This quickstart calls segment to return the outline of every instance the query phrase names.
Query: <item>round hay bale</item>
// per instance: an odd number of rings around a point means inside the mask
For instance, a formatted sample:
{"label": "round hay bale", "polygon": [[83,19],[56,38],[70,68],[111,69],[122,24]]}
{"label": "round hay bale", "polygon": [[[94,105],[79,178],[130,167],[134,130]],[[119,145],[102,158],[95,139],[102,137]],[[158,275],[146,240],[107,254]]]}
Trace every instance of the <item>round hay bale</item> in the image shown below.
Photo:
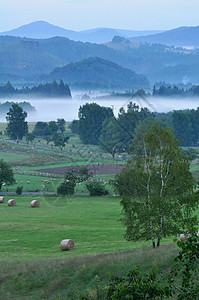
{"label": "round hay bale", "polygon": [[16,206],[16,200],[12,199],[8,200],[8,206]]}
{"label": "round hay bale", "polygon": [[65,239],[61,241],[60,246],[60,247],[62,251],[69,250],[73,250],[74,248],[74,241],[70,239]]}
{"label": "round hay bale", "polygon": [[2,195],[0,198],[0,203],[4,203],[4,197]]}
{"label": "round hay bale", "polygon": [[37,200],[32,200],[31,203],[31,207],[34,207],[32,208],[36,207],[40,207],[40,202]]}

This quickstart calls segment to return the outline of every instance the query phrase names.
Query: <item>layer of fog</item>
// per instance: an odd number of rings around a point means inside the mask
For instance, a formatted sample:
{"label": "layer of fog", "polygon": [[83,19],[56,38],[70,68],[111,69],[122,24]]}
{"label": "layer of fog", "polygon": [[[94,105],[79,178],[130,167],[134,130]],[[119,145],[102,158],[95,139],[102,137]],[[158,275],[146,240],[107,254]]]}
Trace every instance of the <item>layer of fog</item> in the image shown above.
{"label": "layer of fog", "polygon": [[[90,103],[94,102],[102,106],[109,107],[113,109],[115,116],[117,116],[120,108],[122,107],[126,110],[128,104],[130,100],[126,98],[126,99],[122,98],[101,99],[70,99],[51,98],[47,99],[28,99],[27,102],[34,106],[37,112],[31,115],[29,113],[27,120],[31,122],[42,121],[48,121],[55,120],[55,121],[59,118],[63,118],[67,121],[71,121],[78,118],[78,113],[79,107],[86,103]],[[173,110],[186,109],[190,109],[199,107],[199,98],[186,98],[182,99],[166,98],[148,98],[144,100],[140,99],[135,99],[131,100],[136,103],[141,107],[147,107],[150,111],[163,112],[168,112]],[[20,100],[15,102],[21,102]]]}

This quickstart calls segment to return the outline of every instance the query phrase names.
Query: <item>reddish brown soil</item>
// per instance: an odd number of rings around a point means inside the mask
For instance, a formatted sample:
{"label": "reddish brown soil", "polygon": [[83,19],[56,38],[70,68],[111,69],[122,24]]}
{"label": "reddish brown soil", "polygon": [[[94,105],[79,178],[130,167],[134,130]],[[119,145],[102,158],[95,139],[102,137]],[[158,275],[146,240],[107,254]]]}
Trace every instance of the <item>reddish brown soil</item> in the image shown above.
{"label": "reddish brown soil", "polygon": [[43,169],[36,170],[34,171],[40,172],[58,174],[64,174],[68,172],[68,171],[77,170],[81,169],[83,167],[87,167],[93,175],[112,174],[116,174],[120,173],[123,168],[123,166],[121,165],[108,165],[100,164],[96,164],[94,165],[88,165],[70,166],[62,167]]}

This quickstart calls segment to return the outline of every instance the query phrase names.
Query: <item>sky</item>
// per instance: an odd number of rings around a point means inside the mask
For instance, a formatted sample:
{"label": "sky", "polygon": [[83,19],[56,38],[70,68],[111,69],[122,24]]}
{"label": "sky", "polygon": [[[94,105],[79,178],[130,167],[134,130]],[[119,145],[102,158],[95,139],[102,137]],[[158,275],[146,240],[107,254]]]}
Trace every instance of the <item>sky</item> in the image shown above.
{"label": "sky", "polygon": [[170,29],[182,26],[199,26],[199,20],[198,16],[199,6],[199,0],[55,0],[0,0],[0,32],[10,30],[34,21],[43,20],[66,29],[77,30],[77,31],[100,27],[104,27],[134,30],[163,30]]}

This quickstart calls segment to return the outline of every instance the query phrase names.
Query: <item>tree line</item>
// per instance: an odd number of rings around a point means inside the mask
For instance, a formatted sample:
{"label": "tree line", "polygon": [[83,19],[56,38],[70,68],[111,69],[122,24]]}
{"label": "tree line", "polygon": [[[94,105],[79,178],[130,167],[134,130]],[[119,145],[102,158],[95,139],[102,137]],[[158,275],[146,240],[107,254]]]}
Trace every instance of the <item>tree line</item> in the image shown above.
{"label": "tree line", "polygon": [[199,108],[195,109],[180,110],[167,113],[162,113],[152,112],[147,108],[141,108],[136,104],[132,102],[128,102],[127,109],[121,108],[117,117],[114,116],[111,108],[102,107],[95,103],[87,104],[79,107],[79,120],[73,120],[69,127],[73,133],[78,134],[83,143],[88,144],[94,144],[99,145],[114,156],[116,151],[129,151],[129,148],[133,141],[136,127],[143,122],[149,126],[156,121],[160,121],[163,127],[172,127],[176,136],[179,139],[182,146],[198,146],[199,140]]}
{"label": "tree line", "polygon": [[58,84],[54,79],[54,81],[50,83],[40,84],[38,86],[28,87],[24,87],[21,89],[14,88],[10,82],[9,80],[4,86],[0,86],[0,96],[20,95],[32,95],[36,96],[55,97],[65,97],[70,98],[71,96],[71,92],[69,87],[65,82],[65,85],[62,79]]}

